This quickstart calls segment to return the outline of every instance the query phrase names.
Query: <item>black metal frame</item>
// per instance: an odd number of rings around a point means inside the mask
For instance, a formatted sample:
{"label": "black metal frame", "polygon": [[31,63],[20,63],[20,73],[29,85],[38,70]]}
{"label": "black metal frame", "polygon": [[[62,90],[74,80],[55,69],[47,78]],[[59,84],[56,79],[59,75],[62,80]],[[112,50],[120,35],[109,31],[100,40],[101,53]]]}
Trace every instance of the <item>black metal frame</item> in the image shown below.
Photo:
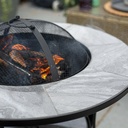
{"label": "black metal frame", "polygon": [[86,117],[85,118],[87,121],[88,128],[96,128],[96,113],[93,114]]}

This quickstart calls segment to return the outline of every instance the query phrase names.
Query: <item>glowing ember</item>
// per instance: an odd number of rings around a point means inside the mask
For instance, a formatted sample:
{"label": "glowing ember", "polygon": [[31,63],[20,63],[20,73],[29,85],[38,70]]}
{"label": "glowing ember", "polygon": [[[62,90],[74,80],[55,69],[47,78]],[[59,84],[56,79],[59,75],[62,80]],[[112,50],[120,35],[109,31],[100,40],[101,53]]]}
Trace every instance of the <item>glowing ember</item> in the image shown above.
{"label": "glowing ember", "polygon": [[40,74],[41,72],[41,78],[46,79],[47,77],[50,73],[50,67],[45,68],[47,69],[41,69]]}
{"label": "glowing ember", "polygon": [[24,67],[26,67],[25,61],[19,52],[15,50],[12,50],[9,54],[9,55],[11,58],[13,60],[18,63]]}
{"label": "glowing ember", "polygon": [[57,64],[61,61],[65,59],[57,55],[53,55],[53,59],[55,63],[56,64]]}
{"label": "glowing ember", "polygon": [[[39,71],[40,74],[42,79],[46,80],[48,75],[50,75],[50,68],[47,64],[47,67],[43,67],[46,66],[47,62],[47,61],[46,57],[45,59],[39,58],[32,58],[30,59],[36,62],[35,67],[30,71],[33,72]],[[53,55],[53,59],[56,65],[61,61],[65,59],[57,55]]]}
{"label": "glowing ember", "polygon": [[12,49],[15,50],[29,50],[29,48],[28,48],[23,45],[19,44],[16,44],[12,46]]}

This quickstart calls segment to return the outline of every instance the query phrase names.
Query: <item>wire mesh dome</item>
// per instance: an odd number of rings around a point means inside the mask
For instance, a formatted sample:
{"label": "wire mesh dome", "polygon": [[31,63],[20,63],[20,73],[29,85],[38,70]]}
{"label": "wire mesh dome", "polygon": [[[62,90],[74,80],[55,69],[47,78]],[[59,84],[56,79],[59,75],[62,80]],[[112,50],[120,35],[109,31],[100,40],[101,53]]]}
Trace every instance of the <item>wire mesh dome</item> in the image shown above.
{"label": "wire mesh dome", "polygon": [[0,84],[3,85],[19,86],[28,85],[34,85],[46,83],[56,81],[70,77],[74,75],[79,72],[86,67],[90,60],[90,53],[88,49],[83,45],[74,39],[67,31],[60,27],[52,23],[44,21],[34,20],[30,20],[20,19],[20,17],[16,17],[16,18],[8,22],[0,24],[0,76],[1,74],[0,80]]}

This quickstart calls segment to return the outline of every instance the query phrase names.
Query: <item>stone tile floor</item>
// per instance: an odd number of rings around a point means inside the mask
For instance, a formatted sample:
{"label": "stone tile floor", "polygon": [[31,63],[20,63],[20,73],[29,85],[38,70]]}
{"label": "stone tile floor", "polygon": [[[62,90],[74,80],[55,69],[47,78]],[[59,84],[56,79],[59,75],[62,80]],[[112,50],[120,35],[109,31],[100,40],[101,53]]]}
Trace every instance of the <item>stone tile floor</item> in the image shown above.
{"label": "stone tile floor", "polygon": [[97,128],[128,128],[128,109],[127,111],[128,107],[128,94],[116,103],[109,107],[99,112],[98,111],[97,118],[97,123],[96,121]]}
{"label": "stone tile floor", "polygon": [[[128,94],[116,103],[109,107],[97,113],[97,119],[96,124],[97,128],[128,128],[128,98]],[[18,9],[17,15],[19,15],[23,18],[39,19],[54,22],[66,22],[65,12],[63,11],[61,11],[59,12],[48,9],[40,8],[37,7],[28,2],[27,2],[20,4],[20,5]]]}

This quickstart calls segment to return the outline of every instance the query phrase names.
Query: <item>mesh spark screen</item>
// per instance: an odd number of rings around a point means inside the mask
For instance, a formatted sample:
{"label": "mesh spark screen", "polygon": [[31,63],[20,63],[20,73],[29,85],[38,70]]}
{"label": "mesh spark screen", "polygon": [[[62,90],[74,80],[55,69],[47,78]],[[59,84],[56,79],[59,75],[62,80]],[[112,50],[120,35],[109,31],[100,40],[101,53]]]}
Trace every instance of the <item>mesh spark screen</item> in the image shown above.
{"label": "mesh spark screen", "polygon": [[54,81],[53,80],[53,73],[51,73],[51,69],[52,65],[49,65],[49,63],[45,53],[47,53],[43,51],[45,50],[42,45],[39,43],[38,36],[37,38],[32,30],[36,28],[46,42],[51,53],[53,62],[54,62],[59,79],[60,80],[71,76],[82,70],[87,64],[89,60],[89,57],[86,50],[88,50],[82,44],[78,42],[66,31],[62,28],[52,23],[46,22],[47,21],[31,20],[27,20],[30,25],[31,26],[25,24],[22,20],[16,19],[14,19],[10,21],[11,22],[1,24],[0,27],[0,76],[1,74],[0,80],[0,84],[5,85],[12,85],[16,86],[29,85],[33,85],[45,83]]}

